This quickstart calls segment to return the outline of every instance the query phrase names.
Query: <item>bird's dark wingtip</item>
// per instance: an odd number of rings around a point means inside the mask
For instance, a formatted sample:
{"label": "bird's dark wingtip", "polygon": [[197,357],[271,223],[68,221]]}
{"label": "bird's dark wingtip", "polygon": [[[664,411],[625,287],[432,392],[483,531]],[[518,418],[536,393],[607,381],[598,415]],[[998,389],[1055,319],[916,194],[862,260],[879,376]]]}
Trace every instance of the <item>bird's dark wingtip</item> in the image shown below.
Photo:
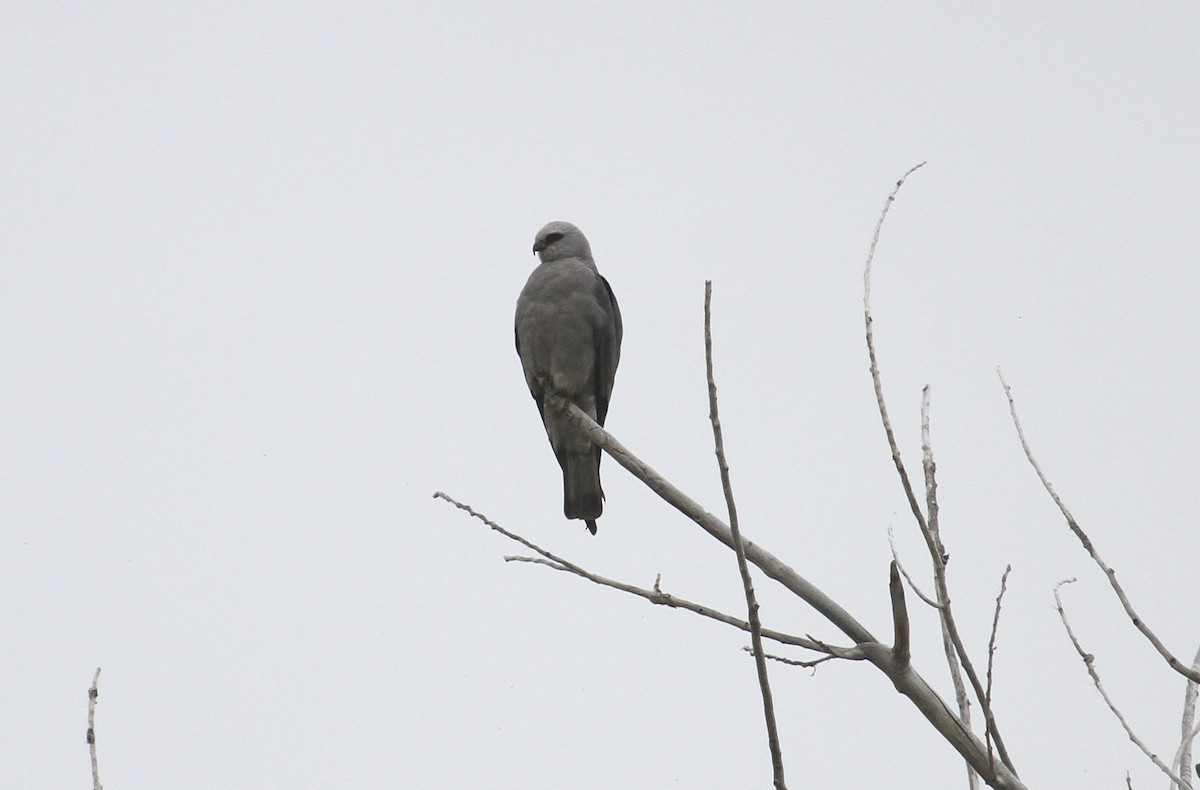
{"label": "bird's dark wingtip", "polygon": [[597,535],[597,525],[595,520],[589,519],[585,521],[587,530],[593,535]]}

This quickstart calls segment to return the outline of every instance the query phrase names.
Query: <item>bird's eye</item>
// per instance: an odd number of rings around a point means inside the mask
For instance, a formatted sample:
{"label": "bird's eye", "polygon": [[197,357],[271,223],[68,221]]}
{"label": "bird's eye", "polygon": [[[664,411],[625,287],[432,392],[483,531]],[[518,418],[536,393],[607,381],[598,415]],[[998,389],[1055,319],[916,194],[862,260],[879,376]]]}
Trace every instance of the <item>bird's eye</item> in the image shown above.
{"label": "bird's eye", "polygon": [[562,239],[564,234],[555,232],[547,235],[545,239],[546,244],[552,244]]}

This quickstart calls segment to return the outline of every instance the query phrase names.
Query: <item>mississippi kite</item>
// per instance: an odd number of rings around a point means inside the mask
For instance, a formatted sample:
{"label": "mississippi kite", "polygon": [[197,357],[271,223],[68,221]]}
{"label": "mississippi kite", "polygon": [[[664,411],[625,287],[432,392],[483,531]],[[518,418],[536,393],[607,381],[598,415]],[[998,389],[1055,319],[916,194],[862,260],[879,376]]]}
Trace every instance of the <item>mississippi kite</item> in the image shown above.
{"label": "mississippi kite", "polygon": [[535,400],[551,444],[563,474],[565,517],[584,520],[590,533],[596,534],[596,519],[602,514],[604,497],[599,478],[600,450],[552,407],[547,408],[544,398],[548,392],[564,396],[603,426],[619,359],[622,330],[621,314],[611,287],[597,271],[587,239],[576,226],[555,220],[538,231],[532,250],[541,259],[518,298],[515,317],[516,345],[529,389]]}

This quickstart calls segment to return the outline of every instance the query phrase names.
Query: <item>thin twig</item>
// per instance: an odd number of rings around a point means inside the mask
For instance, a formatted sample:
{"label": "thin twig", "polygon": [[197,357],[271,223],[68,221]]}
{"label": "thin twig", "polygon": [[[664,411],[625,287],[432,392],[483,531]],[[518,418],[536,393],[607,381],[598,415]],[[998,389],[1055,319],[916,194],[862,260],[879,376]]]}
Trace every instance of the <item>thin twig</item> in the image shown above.
{"label": "thin twig", "polygon": [[[650,590],[600,576],[573,565],[538,557],[506,555],[502,558],[507,562],[520,562],[543,565],[559,571],[567,572],[598,584],[643,598],[653,604],[690,611],[701,616],[726,624],[749,633],[750,623],[704,605],[663,592],[658,578]],[[762,628],[762,636],[782,644],[792,645],[825,654],[820,661],[835,658],[849,660],[863,660],[867,657],[859,648],[834,646],[811,638],[802,637]]]}
{"label": "thin twig", "polygon": [[[732,626],[746,632],[751,630],[747,622],[706,606],[663,592],[657,578],[653,589],[646,589],[597,575],[546,550],[521,536],[507,530],[471,507],[439,491],[432,496],[449,503],[481,521],[494,531],[538,553],[541,557],[504,556],[505,561],[541,564],[556,570],[567,572],[597,584],[638,596],[654,604],[690,611],[701,616]],[[862,660],[866,657],[860,649],[833,646],[819,640],[791,635],[769,629],[762,629],[763,636],[783,644],[793,645],[825,654],[831,657],[852,660]]]}
{"label": "thin twig", "polygon": [[[766,653],[765,658],[787,665],[815,669],[818,665],[837,658],[836,656],[824,656],[818,659],[808,660],[795,659]],[[746,646],[742,648],[746,652],[753,654],[753,647]]]}
{"label": "thin twig", "polygon": [[1059,581],[1054,588],[1054,596],[1057,610],[1066,631],[1077,652],[1082,659],[1094,684],[1111,711],[1116,717],[1130,739],[1151,761],[1155,765],[1169,777],[1173,784],[1180,788],[1188,788],[1181,779],[1153,753],[1145,745],[1134,732],[1120,711],[1108,695],[1095,668],[1095,656],[1085,651],[1072,629],[1064,609],[1060,592],[1061,586],[1075,582],[1074,578]]}
{"label": "thin twig", "polygon": [[935,609],[941,609],[940,604],[925,594],[917,585],[905,568],[898,555],[898,550],[895,541],[893,528],[889,525],[887,532],[893,560],[896,564],[901,574],[911,590],[926,604]]}
{"label": "thin twig", "polygon": [[1151,643],[1172,668],[1193,682],[1200,683],[1200,669],[1187,667],[1171,653],[1134,610],[1122,587],[1117,580],[1115,571],[1105,563],[1098,553],[1089,537],[1082,529],[1069,511],[1034,457],[1020,423],[1011,389],[1005,380],[1001,371],[998,367],[997,372],[1009,403],[1010,413],[1024,452],[1042,484],[1066,520],[1069,527],[1095,562],[1105,574],[1125,611],[1135,626]]}
{"label": "thin twig", "polygon": [[[990,710],[992,698],[994,657],[1002,602],[1007,586],[1007,580],[1012,568],[1011,564],[1007,564],[1002,575],[999,592],[996,598],[991,630],[988,642],[986,680],[985,704]],[[991,732],[989,729],[985,734],[985,738],[989,751],[989,757],[991,752]]]}
{"label": "thin twig", "polygon": [[922,527],[922,533],[926,534],[925,519],[906,472],[897,443],[884,399],[873,334],[873,319],[870,306],[870,280],[871,268],[884,221],[900,189],[910,175],[926,163],[921,162],[908,170],[898,181],[886,200],[875,227],[864,269],[864,311],[865,333],[870,363],[870,370],[877,402],[894,464],[900,476],[906,497],[914,516]]}
{"label": "thin twig", "polygon": [[521,544],[566,569],[586,577],[588,573],[583,569],[566,560],[547,551],[517,534],[510,532],[484,515],[474,510],[471,506],[458,501],[442,492],[438,491],[433,494],[434,498],[442,499],[483,522],[493,530],[516,542]]}
{"label": "thin twig", "polygon": [[91,685],[88,692],[88,725],[86,735],[86,739],[89,749],[93,783],[93,790],[102,790],[99,774],[95,737],[95,709],[98,697],[98,680],[101,670],[98,666],[95,671]]}
{"label": "thin twig", "polygon": [[719,417],[717,390],[715,380],[711,326],[712,281],[705,281],[704,334],[707,379],[710,409],[710,420],[713,432],[716,457],[729,517],[729,524],[739,572],[746,600],[751,639],[760,689],[773,771],[773,780],[776,790],[786,790],[783,760],[768,673],[763,650],[759,606],[756,598],[743,544],[723,441],[723,434]]}

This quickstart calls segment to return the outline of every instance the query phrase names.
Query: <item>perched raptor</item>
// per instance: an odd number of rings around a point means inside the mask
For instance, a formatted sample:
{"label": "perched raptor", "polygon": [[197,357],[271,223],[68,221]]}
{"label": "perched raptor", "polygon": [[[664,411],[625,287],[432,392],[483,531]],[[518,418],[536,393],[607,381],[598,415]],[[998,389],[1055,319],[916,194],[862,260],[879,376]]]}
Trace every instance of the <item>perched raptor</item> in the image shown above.
{"label": "perched raptor", "polygon": [[584,520],[590,533],[596,534],[596,519],[602,514],[603,498],[599,474],[600,450],[544,400],[547,393],[556,393],[567,398],[603,426],[619,359],[623,325],[617,301],[609,284],[597,271],[587,239],[575,225],[555,220],[538,231],[532,250],[541,259],[518,297],[515,318],[516,345],[529,389],[537,404],[549,439],[563,473],[565,517]]}

